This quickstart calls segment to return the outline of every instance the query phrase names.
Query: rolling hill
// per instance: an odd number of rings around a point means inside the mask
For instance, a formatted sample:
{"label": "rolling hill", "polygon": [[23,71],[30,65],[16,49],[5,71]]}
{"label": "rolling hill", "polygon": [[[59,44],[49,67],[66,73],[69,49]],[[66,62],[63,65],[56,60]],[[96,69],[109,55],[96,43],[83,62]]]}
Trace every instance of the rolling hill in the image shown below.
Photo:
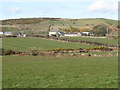
{"label": "rolling hill", "polygon": [[63,29],[64,28],[69,28],[71,26],[79,29],[82,28],[87,28],[89,29],[97,25],[103,24],[108,26],[109,27],[116,27],[117,29],[117,22],[118,24],[117,20],[106,19],[102,18],[93,18],[77,19],[70,19],[54,18],[22,18],[18,19],[14,19],[2,20],[2,26],[0,26],[1,31],[22,31],[20,30],[25,31],[31,33],[38,33],[36,34],[47,33],[48,31],[48,29],[50,24],[52,25],[51,27],[51,31],[55,30],[59,28]]}

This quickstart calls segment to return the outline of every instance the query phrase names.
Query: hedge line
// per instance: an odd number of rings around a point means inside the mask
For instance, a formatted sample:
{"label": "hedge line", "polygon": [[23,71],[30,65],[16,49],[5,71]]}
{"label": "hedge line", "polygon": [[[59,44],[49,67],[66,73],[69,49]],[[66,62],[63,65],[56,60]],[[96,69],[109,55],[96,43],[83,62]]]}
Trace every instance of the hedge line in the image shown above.
{"label": "hedge line", "polygon": [[34,49],[29,51],[31,52],[23,52],[15,51],[10,49],[6,50],[2,48],[0,50],[0,55],[4,56],[9,55],[24,55],[22,56],[27,55],[31,55],[35,56],[40,55],[40,56],[45,55],[50,55],[65,54],[70,54],[74,53],[72,54],[77,53],[87,53],[92,51],[96,51],[94,50],[102,52],[100,51],[112,51],[113,49],[106,47],[97,47],[95,48],[91,48],[85,49],[81,48],[77,49],[70,49],[60,48],[49,50],[44,50],[46,51],[40,50],[38,50]]}
{"label": "hedge line", "polygon": [[89,44],[98,45],[104,47],[112,47],[116,48],[120,47],[120,46],[117,45],[113,45],[101,43],[88,41],[78,40],[74,40],[62,38],[54,37],[48,36],[34,35],[30,35],[27,37],[37,37],[49,39],[57,40],[69,42],[78,43],[82,43]]}

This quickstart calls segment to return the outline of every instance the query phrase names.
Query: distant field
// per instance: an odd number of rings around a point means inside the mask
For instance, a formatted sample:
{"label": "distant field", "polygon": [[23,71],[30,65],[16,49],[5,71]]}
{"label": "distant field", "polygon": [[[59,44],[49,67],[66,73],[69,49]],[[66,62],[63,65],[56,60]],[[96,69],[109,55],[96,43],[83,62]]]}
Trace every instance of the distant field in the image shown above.
{"label": "distant field", "polygon": [[2,63],[3,69],[3,88],[117,88],[117,84],[118,74],[117,72],[118,68],[117,57],[42,57],[24,56],[6,56],[8,57],[3,57],[3,65]]}
{"label": "distant field", "polygon": [[8,49],[16,50],[17,51],[29,51],[29,50],[34,48],[42,50],[54,49],[59,48],[74,48],[72,49],[76,48],[78,49],[79,48],[86,48],[99,47],[95,45],[80,44],[78,44],[63,42],[50,40],[38,38],[3,38],[2,43],[3,48]]}
{"label": "distant field", "polygon": [[82,37],[62,37],[65,38],[73,40],[82,40],[87,41],[96,42],[108,44],[113,45],[118,45],[118,39],[114,39],[100,38],[96,38]]}

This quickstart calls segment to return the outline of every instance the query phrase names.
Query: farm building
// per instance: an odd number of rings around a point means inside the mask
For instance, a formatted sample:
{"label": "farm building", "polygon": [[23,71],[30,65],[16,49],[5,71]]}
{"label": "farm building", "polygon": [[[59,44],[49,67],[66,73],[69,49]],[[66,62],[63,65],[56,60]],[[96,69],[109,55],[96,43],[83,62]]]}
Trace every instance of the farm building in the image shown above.
{"label": "farm building", "polygon": [[64,34],[64,36],[70,36],[68,37],[72,36],[70,37],[74,36],[77,36],[77,34],[73,33],[66,33],[68,34]]}
{"label": "farm building", "polygon": [[64,36],[64,33],[59,31],[58,29],[57,31],[53,31],[49,32],[49,36]]}
{"label": "farm building", "polygon": [[0,35],[3,35],[5,33],[1,32],[0,31]]}
{"label": "farm building", "polygon": [[64,34],[64,36],[70,36],[68,37],[77,36],[81,36],[81,33],[66,33],[68,34]]}
{"label": "farm building", "polygon": [[70,37],[81,36],[94,36],[94,34],[90,32],[83,32],[75,33],[77,32],[70,33],[66,33],[59,31],[61,30],[57,30],[55,31],[51,31],[49,32],[49,36],[66,36]]}
{"label": "farm building", "polygon": [[19,37],[26,37],[26,34],[22,32],[0,32],[0,35],[10,36]]}
{"label": "farm building", "polygon": [[49,32],[49,36],[57,36],[57,32]]}
{"label": "farm building", "polygon": [[81,32],[81,36],[94,36],[94,34],[90,32]]}
{"label": "farm building", "polygon": [[8,36],[12,36],[12,32],[4,32],[4,35]]}
{"label": "farm building", "polygon": [[19,37],[26,37],[26,34],[22,32],[21,32],[16,36]]}

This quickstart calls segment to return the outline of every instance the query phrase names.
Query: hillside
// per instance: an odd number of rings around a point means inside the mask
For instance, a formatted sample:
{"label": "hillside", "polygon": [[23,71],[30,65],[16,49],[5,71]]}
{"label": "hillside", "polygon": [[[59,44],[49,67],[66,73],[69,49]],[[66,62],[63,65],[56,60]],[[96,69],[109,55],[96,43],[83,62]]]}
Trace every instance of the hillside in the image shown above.
{"label": "hillside", "polygon": [[48,29],[50,24],[52,25],[51,27],[51,31],[55,30],[59,28],[63,29],[64,28],[69,28],[71,26],[79,29],[82,28],[87,28],[89,29],[97,25],[104,24],[111,27],[111,26],[116,27],[117,25],[117,20],[106,19],[102,18],[90,18],[86,19],[88,18],[84,19],[69,19],[53,18],[22,18],[20,19],[16,19],[2,20],[2,26],[0,27],[1,29],[1,31],[22,31],[20,30],[25,31],[31,33],[38,33],[36,34],[47,33],[48,31]]}

